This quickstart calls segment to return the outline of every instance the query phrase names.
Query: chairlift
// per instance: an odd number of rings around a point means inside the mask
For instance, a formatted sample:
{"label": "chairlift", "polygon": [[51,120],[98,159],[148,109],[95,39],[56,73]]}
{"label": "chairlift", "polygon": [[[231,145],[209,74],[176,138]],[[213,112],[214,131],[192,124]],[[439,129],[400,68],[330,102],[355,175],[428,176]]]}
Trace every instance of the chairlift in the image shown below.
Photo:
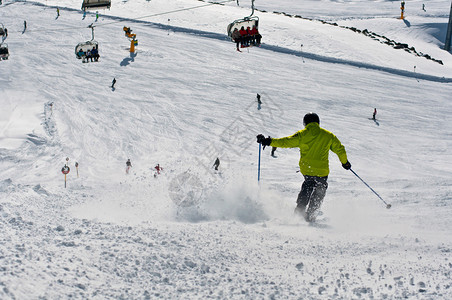
{"label": "chairlift", "polygon": [[[235,42],[233,38],[232,37],[232,33],[233,33],[235,29],[239,30],[243,27],[245,29],[248,27],[253,28],[253,26],[257,29],[259,29],[259,19],[257,16],[253,16],[254,12],[254,0],[252,0],[252,7],[251,5],[252,10],[251,15],[234,21],[227,26],[227,31],[228,35],[231,39],[231,41]],[[248,47],[254,45],[251,43],[247,45],[242,45],[242,47]]]}
{"label": "chairlift", "polygon": [[83,11],[90,10],[107,9],[105,8],[110,9],[111,4],[111,0],[83,0],[82,6],[81,8]]}
{"label": "chairlift", "polygon": [[[89,41],[79,43],[75,48],[75,54],[77,59],[82,59],[83,62],[86,62],[86,55],[87,51],[90,51],[94,49],[98,51],[98,42],[94,40],[94,27],[92,24],[87,27],[91,28],[92,32],[92,39]],[[97,61],[97,57],[95,61]]]}
{"label": "chairlift", "polygon": [[248,27],[252,28],[254,25],[258,30],[259,19],[257,16],[254,16],[250,17],[245,17],[242,19],[235,20],[235,21],[229,24],[227,28],[228,35],[230,38],[232,34],[235,29],[236,29],[240,30],[242,26],[243,27],[246,29]]}
{"label": "chairlift", "polygon": [[0,44],[0,60],[7,60],[9,56],[9,52],[7,44]]}

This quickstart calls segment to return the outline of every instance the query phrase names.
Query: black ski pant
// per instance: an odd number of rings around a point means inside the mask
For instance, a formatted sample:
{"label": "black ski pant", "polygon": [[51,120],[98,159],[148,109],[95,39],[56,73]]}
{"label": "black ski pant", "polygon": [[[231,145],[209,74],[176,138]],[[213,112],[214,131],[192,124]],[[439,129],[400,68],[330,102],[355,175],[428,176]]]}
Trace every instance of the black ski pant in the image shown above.
{"label": "black ski pant", "polygon": [[297,199],[297,210],[301,211],[305,216],[307,220],[310,220],[313,215],[320,207],[322,203],[325,196],[328,185],[327,180],[328,176],[324,177],[320,177],[304,175],[305,180],[302,185],[302,187]]}

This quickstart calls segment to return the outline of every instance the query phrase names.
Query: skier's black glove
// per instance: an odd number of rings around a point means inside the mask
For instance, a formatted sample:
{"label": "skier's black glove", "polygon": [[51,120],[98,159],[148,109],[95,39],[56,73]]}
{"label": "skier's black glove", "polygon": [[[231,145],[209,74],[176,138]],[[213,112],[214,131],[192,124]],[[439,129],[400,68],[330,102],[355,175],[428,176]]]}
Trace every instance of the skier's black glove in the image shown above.
{"label": "skier's black glove", "polygon": [[263,147],[264,150],[265,148],[265,147],[270,145],[272,140],[270,136],[267,138],[265,138],[265,136],[261,134],[260,134],[258,135],[257,136],[257,143],[261,144]]}
{"label": "skier's black glove", "polygon": [[347,170],[351,169],[351,165],[349,161],[345,162],[347,163],[342,164],[342,167]]}

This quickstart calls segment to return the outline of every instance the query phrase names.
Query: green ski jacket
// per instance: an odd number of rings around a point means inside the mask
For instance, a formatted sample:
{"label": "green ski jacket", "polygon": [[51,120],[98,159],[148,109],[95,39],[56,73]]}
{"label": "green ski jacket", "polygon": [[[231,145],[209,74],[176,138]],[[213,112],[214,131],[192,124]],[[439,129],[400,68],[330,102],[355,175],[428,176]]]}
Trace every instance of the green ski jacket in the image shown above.
{"label": "green ski jacket", "polygon": [[348,161],[345,148],[334,134],[320,127],[318,123],[313,122],[308,124],[304,129],[297,132],[292,136],[276,139],[272,139],[270,146],[282,148],[300,148],[300,161],[299,159],[300,172],[304,175],[323,177],[328,176],[329,172],[329,150],[334,151],[343,165]]}

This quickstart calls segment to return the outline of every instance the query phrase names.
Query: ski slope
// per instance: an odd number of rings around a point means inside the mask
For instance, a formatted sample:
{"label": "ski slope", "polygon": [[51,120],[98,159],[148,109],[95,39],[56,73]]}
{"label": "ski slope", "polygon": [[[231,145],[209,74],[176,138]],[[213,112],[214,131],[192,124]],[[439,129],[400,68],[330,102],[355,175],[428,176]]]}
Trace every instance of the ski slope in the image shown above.
{"label": "ski slope", "polygon": [[[113,1],[111,9],[83,17],[79,2],[50,0],[46,1],[2,1],[0,20],[8,29],[9,60],[0,62],[0,299],[72,298],[81,299],[360,299],[378,298],[445,299],[452,297],[450,254],[452,250],[451,160],[451,126],[452,63],[451,54],[442,50],[450,5],[447,1],[429,1],[423,13],[420,0],[407,2],[405,21],[399,19],[399,1],[257,1],[263,45],[238,53],[225,34],[226,24],[250,14],[249,4],[232,2],[220,6],[192,0]],[[254,139],[257,133],[279,137],[290,135],[302,128],[302,116],[311,110],[320,114],[321,126],[335,133],[345,146],[353,169],[393,206],[390,210],[350,172],[343,170],[335,154],[330,155],[329,187],[318,223],[310,225],[292,215],[302,179],[298,171],[298,149],[278,149],[273,159],[268,148],[262,152],[260,185],[257,181],[258,147]],[[400,49],[395,49],[342,26],[369,30],[407,44],[442,61],[443,65]],[[95,39],[99,42],[100,62],[84,64],[74,56],[75,45],[91,39],[90,23],[95,25]],[[130,25],[139,42],[135,55],[130,55],[122,27]],[[273,13],[275,11],[335,23],[339,26]],[[67,177],[67,189],[61,171],[68,157],[71,170]],[[213,172],[212,164],[218,156],[221,161],[219,172]],[[125,161],[130,157],[133,171],[126,176]],[[257,110],[256,93],[262,95],[262,110]],[[157,163],[163,167],[162,175],[154,176]],[[377,122],[368,119],[377,107]],[[109,87],[114,77],[117,81],[115,88]]]}

